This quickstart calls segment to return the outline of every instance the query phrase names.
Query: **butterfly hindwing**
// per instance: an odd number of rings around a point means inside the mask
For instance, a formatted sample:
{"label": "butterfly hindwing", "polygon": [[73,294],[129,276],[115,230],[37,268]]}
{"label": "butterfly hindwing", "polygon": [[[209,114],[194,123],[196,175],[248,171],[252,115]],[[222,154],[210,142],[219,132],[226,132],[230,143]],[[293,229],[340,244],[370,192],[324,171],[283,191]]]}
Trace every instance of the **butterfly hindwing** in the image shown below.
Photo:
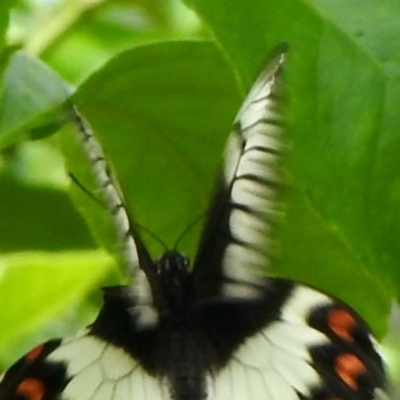
{"label": "butterfly hindwing", "polygon": [[[162,381],[150,375],[145,371],[122,349],[93,335],[88,331],[84,331],[74,337],[60,341],[49,341],[31,351],[7,372],[0,387],[0,398],[10,400],[130,400],[134,397],[139,399],[164,400],[168,398],[168,389]],[[19,373],[14,373],[17,368]]]}
{"label": "butterfly hindwing", "polygon": [[58,399],[65,385],[66,369],[66,364],[54,364],[47,361],[48,356],[57,348],[59,347],[62,341],[58,339],[53,339],[34,348],[21,358],[12,366],[8,369],[2,377],[0,387],[0,400],[50,399]]}
{"label": "butterfly hindwing", "polygon": [[[205,325],[200,325],[208,334],[208,340],[217,343],[208,361],[208,367],[203,370],[205,377],[204,396],[182,397],[173,393],[178,383],[173,384],[158,362],[165,354],[158,338],[158,330],[143,332],[130,326],[129,299],[124,293],[124,288],[107,289],[105,306],[94,324],[80,334],[70,339],[50,341],[32,350],[7,372],[0,387],[0,400],[101,400],[160,399],[271,400],[374,400],[374,391],[384,385],[384,377],[382,364],[366,326],[356,314],[345,305],[313,289],[284,280],[277,280],[270,283],[286,294],[271,298],[274,302],[241,302],[238,307],[231,303],[209,310],[202,310],[196,319],[206,319]],[[184,368],[181,377],[182,382],[191,369],[182,361]],[[204,356],[205,348],[190,347],[192,351]],[[267,307],[272,308],[280,311],[267,313],[261,311]]]}
{"label": "butterfly hindwing", "polygon": [[[278,279],[271,279],[271,289],[275,284],[281,290],[286,288],[287,300],[282,303],[279,312],[275,317],[264,319],[264,326],[247,336],[232,352],[227,363],[210,380],[209,392],[214,394],[212,398],[238,400],[246,399],[257,400],[330,400],[334,399],[349,400],[373,400],[376,393],[384,386],[385,380],[382,362],[377,349],[365,323],[348,307],[342,303],[311,288]],[[227,335],[223,340],[229,342],[232,336],[222,329],[218,334]],[[263,303],[264,308],[278,305],[270,302],[271,298]],[[258,309],[251,305],[246,312],[254,314]]]}

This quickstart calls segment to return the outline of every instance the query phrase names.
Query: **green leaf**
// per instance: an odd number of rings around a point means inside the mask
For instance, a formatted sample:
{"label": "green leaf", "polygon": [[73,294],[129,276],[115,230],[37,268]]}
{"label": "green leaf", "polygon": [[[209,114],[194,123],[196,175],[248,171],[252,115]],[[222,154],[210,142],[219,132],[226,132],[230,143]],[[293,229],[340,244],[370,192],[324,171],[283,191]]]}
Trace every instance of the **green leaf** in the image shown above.
{"label": "green leaf", "polygon": [[396,243],[400,233],[400,171],[397,160],[400,149],[400,137],[397,133],[400,117],[397,106],[400,102],[400,52],[398,47],[400,30],[400,6],[398,2],[373,0],[367,2],[332,0],[270,2],[259,0],[238,0],[234,7],[226,0],[212,1],[193,0],[187,1],[206,21],[239,70],[246,84],[252,81],[270,48],[283,41],[290,44],[285,83],[287,89],[289,125],[288,141],[291,149],[286,161],[294,194],[288,196],[288,217],[282,233],[282,263],[275,269],[275,273],[306,282],[337,296],[353,305],[381,334],[384,330],[392,296],[400,285],[400,271],[398,267],[400,248]]}
{"label": "green leaf", "polygon": [[31,138],[36,139],[53,133],[60,125],[62,121],[62,115],[59,108],[67,98],[69,91],[66,84],[53,71],[40,61],[21,51],[17,51],[11,56],[3,77],[2,90],[0,102],[0,149],[26,139],[31,131]]}
{"label": "green leaf", "polygon": [[[8,346],[17,340],[17,338],[28,332],[38,328],[44,322],[55,317],[73,302],[75,302],[91,289],[99,285],[99,281],[102,280],[113,264],[109,257],[101,251],[86,252],[44,253],[37,252],[23,253],[0,257],[0,304],[8,306],[0,308],[0,318],[7,329],[2,329],[0,333],[0,348]],[[14,287],[18,287],[17,292]]]}
{"label": "green leaf", "polygon": [[[75,98],[79,106],[92,124],[115,168],[125,197],[136,222],[155,233],[171,248],[185,228],[200,215],[206,212],[210,193],[221,157],[223,146],[240,99],[233,75],[227,63],[212,44],[199,42],[173,42],[146,46],[127,51],[116,57],[91,77],[77,91]],[[183,248],[190,254],[194,253],[195,239],[191,237]],[[149,246],[154,250],[156,244],[153,239]],[[79,164],[73,158],[70,166]]]}
{"label": "green leaf", "polygon": [[25,184],[5,175],[0,175],[0,230],[2,234],[0,240],[0,250],[1,254],[30,250],[55,251],[93,248],[94,244],[81,217],[77,212],[65,191]]}

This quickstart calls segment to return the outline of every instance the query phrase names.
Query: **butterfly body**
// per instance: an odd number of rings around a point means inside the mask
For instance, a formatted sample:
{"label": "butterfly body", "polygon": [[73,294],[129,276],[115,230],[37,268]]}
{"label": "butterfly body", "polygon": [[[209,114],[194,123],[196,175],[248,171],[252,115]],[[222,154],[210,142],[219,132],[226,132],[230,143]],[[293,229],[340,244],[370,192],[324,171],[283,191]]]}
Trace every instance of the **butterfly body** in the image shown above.
{"label": "butterfly body", "polygon": [[[204,400],[209,398],[208,380],[224,368],[233,354],[247,338],[278,317],[276,311],[268,314],[267,310],[279,310],[278,304],[282,302],[292,285],[289,281],[276,281],[276,296],[271,295],[272,291],[268,290],[258,299],[238,300],[219,298],[203,301],[196,293],[193,275],[189,269],[188,259],[184,255],[174,252],[167,252],[153,264],[159,279],[161,292],[166,300],[166,309],[161,310],[157,323],[148,325],[141,322],[140,314],[135,311],[141,307],[131,295],[129,287],[125,286],[104,288],[104,305],[97,319],[89,329],[90,334],[121,349],[139,363],[140,367],[150,375],[165,382],[170,398],[178,400]],[[272,303],[278,307],[271,307]],[[271,290],[272,280],[269,284]]]}
{"label": "butterfly body", "polygon": [[105,287],[103,305],[95,321],[85,330],[70,338],[51,340],[29,352],[6,371],[0,384],[0,400],[375,400],[385,385],[385,374],[379,350],[365,322],[351,308],[332,297],[306,286],[287,280],[267,276],[266,271],[274,259],[275,240],[272,234],[281,209],[277,199],[281,186],[278,162],[282,147],[282,119],[279,112],[279,84],[284,55],[280,53],[258,78],[238,114],[226,147],[224,166],[197,253],[191,266],[186,256],[171,250],[153,262],[128,213],[122,197],[112,179],[100,145],[79,114],[75,115],[82,142],[115,224],[129,280],[128,286]]}
{"label": "butterfly body", "polygon": [[[268,279],[265,294],[258,299],[236,300],[215,299],[205,302],[197,300],[194,290],[192,299],[179,307],[181,312],[163,313],[155,325],[143,325],[135,309],[142,307],[132,297],[128,285],[104,288],[104,304],[95,322],[75,338],[63,340],[52,340],[31,351],[9,370],[0,389],[0,400],[65,400],[78,398],[82,385],[87,384],[89,394],[81,399],[127,400],[136,398],[138,391],[136,385],[143,386],[145,398],[180,400],[199,400],[241,397],[226,397],[227,393],[219,394],[213,382],[229,377],[228,391],[235,391],[234,377],[229,364],[233,358],[246,376],[244,383],[240,378],[237,385],[247,384],[247,397],[249,388],[258,386],[256,399],[278,400],[285,394],[287,400],[373,399],[373,388],[382,384],[381,362],[364,324],[347,306],[309,288],[296,285],[285,279]],[[86,379],[102,373],[100,382],[109,382],[115,394],[125,378],[134,382],[133,376],[139,371],[143,377],[120,397],[110,397]],[[28,383],[36,380],[47,396],[22,396]],[[276,394],[267,392],[270,384],[260,372],[276,370]],[[96,364],[102,362],[104,371],[96,372]],[[124,360],[123,367],[115,359],[116,355]],[[73,359],[79,355],[82,359],[74,365]],[[251,343],[256,336],[259,343],[255,346]],[[265,349],[256,349],[263,341]],[[292,378],[297,372],[302,378]],[[341,359],[343,363],[342,368],[337,364]],[[356,392],[361,386],[364,392]],[[188,273],[184,282],[192,275]]]}

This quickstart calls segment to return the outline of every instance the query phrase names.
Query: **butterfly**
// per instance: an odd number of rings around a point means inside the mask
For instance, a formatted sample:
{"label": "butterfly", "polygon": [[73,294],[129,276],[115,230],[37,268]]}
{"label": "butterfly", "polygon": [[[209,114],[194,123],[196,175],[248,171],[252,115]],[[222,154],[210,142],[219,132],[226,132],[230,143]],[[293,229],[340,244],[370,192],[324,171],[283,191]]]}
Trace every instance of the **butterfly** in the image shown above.
{"label": "butterfly", "polygon": [[285,279],[266,277],[264,270],[272,263],[275,243],[274,228],[281,210],[279,196],[282,186],[279,164],[282,151],[283,119],[281,112],[282,71],[287,55],[281,51],[269,63],[254,84],[237,115],[226,147],[223,168],[193,265],[185,255],[174,250],[167,251],[158,259],[152,260],[126,208],[99,143],[78,111],[74,113],[82,144],[89,158],[97,183],[101,189],[114,221],[118,238],[123,248],[123,258],[131,281],[128,285],[103,288],[104,302],[95,322],[72,338],[50,340],[31,350],[6,371],[0,384],[0,400],[258,400],[371,400],[384,393],[385,379],[384,367],[379,350],[365,322],[350,307],[338,300],[309,287]]}

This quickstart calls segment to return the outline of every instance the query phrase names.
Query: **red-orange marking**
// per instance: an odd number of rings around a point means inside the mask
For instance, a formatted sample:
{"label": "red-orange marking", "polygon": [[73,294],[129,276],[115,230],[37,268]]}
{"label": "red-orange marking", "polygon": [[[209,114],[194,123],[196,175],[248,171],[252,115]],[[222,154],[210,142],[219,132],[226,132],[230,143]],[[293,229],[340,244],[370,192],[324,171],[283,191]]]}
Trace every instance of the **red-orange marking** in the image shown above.
{"label": "red-orange marking", "polygon": [[43,400],[45,393],[45,387],[42,381],[32,378],[27,378],[21,382],[17,388],[17,394],[29,400]]}
{"label": "red-orange marking", "polygon": [[359,358],[352,354],[343,354],[336,359],[335,366],[335,371],[346,384],[353,389],[356,390],[358,389],[357,378],[362,374],[366,372],[366,367]]}
{"label": "red-orange marking", "polygon": [[44,347],[43,345],[38,345],[27,353],[25,356],[26,361],[31,362],[35,360],[42,352]]}
{"label": "red-orange marking", "polygon": [[343,309],[335,309],[330,311],[328,317],[328,325],[333,332],[338,336],[344,340],[351,342],[354,340],[352,334],[352,330],[357,324],[357,322],[353,316],[347,311]]}

